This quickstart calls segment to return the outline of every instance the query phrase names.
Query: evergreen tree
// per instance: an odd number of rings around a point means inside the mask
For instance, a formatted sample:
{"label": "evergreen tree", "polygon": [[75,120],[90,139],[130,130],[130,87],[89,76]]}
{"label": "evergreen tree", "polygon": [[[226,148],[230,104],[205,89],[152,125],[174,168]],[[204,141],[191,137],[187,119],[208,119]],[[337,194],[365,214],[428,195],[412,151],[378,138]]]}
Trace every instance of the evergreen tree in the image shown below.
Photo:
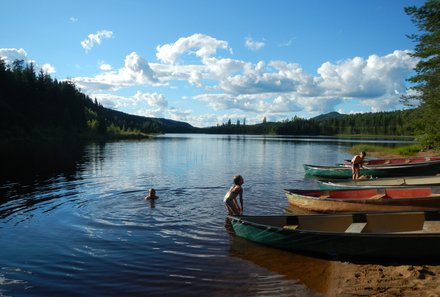
{"label": "evergreen tree", "polygon": [[406,7],[405,11],[419,30],[419,34],[410,35],[409,38],[418,43],[412,56],[420,59],[415,69],[416,74],[408,80],[415,85],[411,88],[416,91],[416,95],[407,96],[403,97],[404,102],[409,103],[414,100],[420,103],[419,114],[417,125],[423,135],[422,140],[425,145],[431,147],[440,148],[440,44],[440,1],[436,0],[429,0],[425,4],[418,8],[414,6]]}

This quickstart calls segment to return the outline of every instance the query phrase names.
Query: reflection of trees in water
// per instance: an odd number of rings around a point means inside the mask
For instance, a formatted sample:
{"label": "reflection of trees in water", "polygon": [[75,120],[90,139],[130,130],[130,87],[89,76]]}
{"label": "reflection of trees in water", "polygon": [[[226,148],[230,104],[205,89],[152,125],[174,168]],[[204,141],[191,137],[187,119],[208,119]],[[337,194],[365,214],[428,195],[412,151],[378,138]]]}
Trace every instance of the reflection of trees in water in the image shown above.
{"label": "reflection of trees in water", "polygon": [[4,144],[0,147],[0,162],[1,166],[0,175],[0,217],[6,217],[20,210],[29,208],[36,204],[62,197],[66,198],[77,193],[76,189],[79,184],[71,182],[77,179],[77,170],[81,167],[84,162],[84,144],[62,140],[57,142],[53,141],[47,142],[16,142]]}
{"label": "reflection of trees in water", "polygon": [[84,151],[84,144],[72,141],[61,140],[59,141],[23,143],[19,142],[14,142],[0,146],[0,161],[2,165],[2,169],[0,172],[0,182],[23,182],[35,180],[42,180],[61,175],[66,177],[75,175],[78,167],[83,161]]}
{"label": "reflection of trees in water", "polygon": [[254,243],[239,237],[234,237],[231,241],[230,255],[238,257],[251,262],[270,271],[284,276],[289,279],[299,281],[314,292],[318,292],[326,295],[327,289],[332,286],[329,283],[332,270],[337,262],[329,260],[305,256],[286,251],[281,250]]}

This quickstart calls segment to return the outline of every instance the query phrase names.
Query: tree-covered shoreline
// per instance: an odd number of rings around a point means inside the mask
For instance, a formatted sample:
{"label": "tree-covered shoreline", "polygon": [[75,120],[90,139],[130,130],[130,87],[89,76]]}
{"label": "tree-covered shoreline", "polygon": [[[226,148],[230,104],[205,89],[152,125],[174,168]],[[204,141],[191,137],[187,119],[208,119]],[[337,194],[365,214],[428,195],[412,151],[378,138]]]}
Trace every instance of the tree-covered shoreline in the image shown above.
{"label": "tree-covered shoreline", "polygon": [[280,122],[270,122],[264,121],[259,124],[250,125],[230,122],[213,127],[201,128],[194,127],[187,123],[165,119],[145,117],[127,114],[104,107],[95,100],[84,94],[70,81],[57,81],[41,71],[36,75],[33,64],[25,65],[23,61],[16,61],[9,67],[0,58],[0,81],[2,86],[0,90],[0,135],[2,139],[36,139],[74,137],[99,140],[129,138],[142,138],[161,133],[196,133],[219,134],[264,134],[287,135],[367,135],[414,136],[415,129],[412,124],[416,111],[412,110],[344,115],[334,112],[309,119],[305,119],[297,117]]}
{"label": "tree-covered shoreline", "polygon": [[42,71],[36,73],[33,64],[26,64],[21,60],[17,60],[10,66],[0,59],[0,138],[6,139],[64,138],[69,137],[91,139],[132,138],[147,137],[152,134],[181,132],[194,132],[194,127],[187,123],[159,118],[150,118],[127,114],[104,107],[95,100],[84,94],[70,81],[58,81]]}

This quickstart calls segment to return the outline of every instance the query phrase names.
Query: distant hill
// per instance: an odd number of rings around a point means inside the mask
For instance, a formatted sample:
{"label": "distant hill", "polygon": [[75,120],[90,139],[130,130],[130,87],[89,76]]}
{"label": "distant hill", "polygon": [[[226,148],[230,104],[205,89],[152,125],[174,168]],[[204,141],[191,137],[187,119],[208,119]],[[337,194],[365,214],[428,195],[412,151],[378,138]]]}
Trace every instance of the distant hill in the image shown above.
{"label": "distant hill", "polygon": [[106,108],[104,108],[105,110],[104,114],[106,119],[111,122],[116,124],[121,127],[131,127],[131,129],[138,129],[147,132],[149,130],[154,132],[165,133],[189,133],[193,132],[197,129],[188,123],[184,122],[161,118],[146,117],[128,114],[123,112],[118,111]]}
{"label": "distant hill", "polygon": [[338,118],[345,116],[337,112],[330,112],[330,113],[318,115],[318,116],[311,118],[314,120],[319,120],[317,121],[324,120]]}

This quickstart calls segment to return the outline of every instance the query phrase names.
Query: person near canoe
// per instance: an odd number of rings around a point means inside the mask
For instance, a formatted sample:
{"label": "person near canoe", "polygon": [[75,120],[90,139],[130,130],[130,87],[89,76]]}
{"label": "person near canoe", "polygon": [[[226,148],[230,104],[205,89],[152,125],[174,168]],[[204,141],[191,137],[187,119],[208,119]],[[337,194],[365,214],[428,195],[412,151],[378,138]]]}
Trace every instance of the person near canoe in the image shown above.
{"label": "person near canoe", "polygon": [[[241,175],[237,175],[233,177],[233,184],[228,191],[224,197],[224,202],[229,215],[238,215],[243,214],[243,190],[242,186],[244,182],[244,180],[242,176]],[[239,197],[240,201],[240,206],[237,201],[237,196]]]}
{"label": "person near canoe", "polygon": [[359,155],[355,155],[352,159],[351,161],[352,173],[352,179],[359,179],[360,175],[360,168],[361,168],[364,161],[365,155],[366,157],[366,152],[362,151]]}
{"label": "person near canoe", "polygon": [[151,188],[149,191],[148,197],[147,195],[145,198],[145,200],[154,200],[159,198],[160,197],[156,196],[156,192],[154,188]]}

